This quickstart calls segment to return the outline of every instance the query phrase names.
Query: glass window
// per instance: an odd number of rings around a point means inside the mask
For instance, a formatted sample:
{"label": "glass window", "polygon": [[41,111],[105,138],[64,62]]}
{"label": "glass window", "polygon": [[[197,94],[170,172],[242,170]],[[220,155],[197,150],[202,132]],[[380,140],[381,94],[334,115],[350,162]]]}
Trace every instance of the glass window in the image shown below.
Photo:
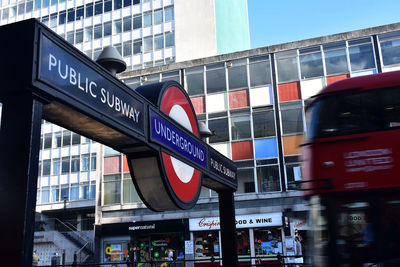
{"label": "glass window", "polygon": [[159,24],[163,22],[163,10],[161,9],[157,10],[155,10],[154,13],[154,23],[155,25]]}
{"label": "glass window", "polygon": [[102,48],[96,48],[95,50],[94,48],[93,59],[96,60],[101,53],[102,52]]}
{"label": "glass window", "polygon": [[345,43],[344,42],[342,43],[338,43],[328,44],[323,46],[326,67],[326,71],[327,75],[330,75],[346,73],[348,72],[348,67],[347,60]]}
{"label": "glass window", "polygon": [[52,135],[51,133],[48,133],[44,134],[44,149],[46,149],[51,148],[52,144]]}
{"label": "glass window", "polygon": [[168,32],[170,33],[165,33],[165,47],[169,47],[174,46],[174,33],[172,32]]}
{"label": "glass window", "polygon": [[228,128],[229,130],[228,123],[228,118],[224,118],[212,119],[208,121],[208,128],[215,134],[209,138],[209,142],[212,143],[229,141],[229,133]]}
{"label": "glass window", "polygon": [[54,160],[53,158],[52,174],[53,175],[59,175],[60,173],[60,158],[55,158]]}
{"label": "glass window", "polygon": [[133,29],[138,29],[142,28],[142,16],[140,15],[135,15],[133,18]]}
{"label": "glass window", "polygon": [[144,40],[144,44],[143,42],[144,47],[143,49],[145,53],[148,52],[152,52],[153,48],[153,37],[151,36],[147,37],[145,37]]}
{"label": "glass window", "polygon": [[180,72],[179,70],[177,71],[166,72],[162,73],[162,77],[161,81],[173,80],[179,83],[180,83]]}
{"label": "glass window", "polygon": [[136,203],[141,202],[141,200],[137,192],[136,191],[130,175],[129,173],[125,173],[123,177],[123,203]]}
{"label": "glass window", "polygon": [[[286,175],[288,187],[288,189],[300,189],[300,187],[296,184],[291,185],[289,184],[301,180],[301,164],[299,163],[286,163],[285,165],[286,171]],[[286,158],[285,156],[285,162],[287,157]]]}
{"label": "glass window", "polygon": [[48,26],[49,20],[49,16],[43,16],[42,19],[42,23],[46,25],[47,26]]}
{"label": "glass window", "polygon": [[84,6],[79,6],[76,10],[76,20],[78,21],[83,19],[84,17]]}
{"label": "glass window", "polygon": [[75,9],[73,8],[69,9],[67,11],[68,14],[67,17],[67,22],[71,22],[75,21]]}
{"label": "glass window", "polygon": [[117,10],[122,8],[122,0],[114,0],[114,10]]}
{"label": "glass window", "polygon": [[80,135],[76,133],[72,133],[72,145],[80,144],[81,138],[81,136]]}
{"label": "glass window", "polygon": [[96,181],[91,181],[90,186],[90,192],[89,199],[95,199],[96,197]]}
{"label": "glass window", "polygon": [[237,252],[239,257],[241,256],[245,256],[250,257],[250,245],[249,230],[247,229],[238,229],[236,230],[237,246]]}
{"label": "glass window", "polygon": [[247,71],[246,60],[239,60],[241,61],[236,61],[229,63],[233,65],[233,66],[228,68],[228,76],[229,88],[230,90],[235,89],[239,89],[248,87],[247,80]]}
{"label": "glass window", "polygon": [[41,202],[42,204],[49,203],[50,197],[50,187],[46,186],[48,187],[42,187],[41,194]]}
{"label": "glass window", "polygon": [[103,35],[104,37],[109,36],[112,34],[112,26],[111,22],[107,22],[105,23],[104,24],[104,33]]}
{"label": "glass window", "polygon": [[99,25],[95,25],[94,28],[93,33],[94,39],[97,39],[102,38],[102,26],[100,23]]}
{"label": "glass window", "polygon": [[124,32],[131,31],[132,29],[132,19],[129,15],[128,17],[124,17],[123,20],[123,30]]}
{"label": "glass window", "polygon": [[[368,37],[369,38],[361,39],[362,40],[349,41],[349,49],[351,68],[352,71],[356,71],[375,68],[375,64],[373,48],[370,38]],[[356,43],[356,46],[351,44]],[[362,43],[360,44],[357,43]]]}
{"label": "glass window", "polygon": [[260,192],[271,192],[280,191],[280,179],[278,165],[271,165],[267,166],[257,167],[257,175],[258,187]]}
{"label": "glass window", "polygon": [[281,111],[281,118],[282,122],[283,134],[300,133],[304,132],[303,131],[303,122],[302,109],[301,102],[299,101],[292,101],[294,102],[290,102],[280,103]]}
{"label": "glass window", "polygon": [[232,140],[237,140],[246,139],[251,137],[250,122],[250,116],[251,115],[247,114],[246,115],[242,115],[240,116],[236,115],[231,117],[231,130]]}
{"label": "glass window", "polygon": [[37,10],[41,8],[41,0],[33,0],[35,1],[34,4],[35,10]]}
{"label": "glass window", "polygon": [[249,168],[245,169],[237,169],[238,188],[235,194],[250,193],[255,192],[254,173],[253,168]]}
{"label": "glass window", "polygon": [[97,1],[96,3],[95,1],[94,15],[99,15],[103,13],[103,1]]}
{"label": "glass window", "polygon": [[[250,58],[249,70],[250,74],[250,86],[253,87],[264,85],[268,85],[271,84],[271,73],[270,62],[269,60],[265,61],[257,61],[257,58]],[[264,57],[263,60],[265,60]]]}
{"label": "glass window", "polygon": [[52,147],[53,145],[53,148],[57,148],[61,147],[61,132],[56,132],[58,133],[54,133],[53,143]]}
{"label": "glass window", "polygon": [[383,65],[386,66],[390,65],[399,64],[400,62],[400,32],[390,32],[392,33],[388,33],[379,35],[379,38],[381,50]]}
{"label": "glass window", "polygon": [[93,28],[91,27],[86,27],[85,30],[85,42],[90,41],[93,39]]}
{"label": "glass window", "polygon": [[53,14],[51,14],[50,19],[50,27],[56,27],[57,25],[57,13]]}
{"label": "glass window", "polygon": [[278,228],[264,228],[260,229],[254,229],[254,242],[255,252],[256,256],[270,256],[277,255],[278,251],[281,255],[283,253],[282,249],[281,230]]}
{"label": "glass window", "polygon": [[[324,75],[323,70],[322,59],[322,55],[318,46],[318,51],[317,52],[307,53],[303,54],[301,50],[300,53],[300,59],[301,75],[302,79],[310,78],[315,77],[319,77]],[[306,50],[308,51],[311,49],[309,48]]]}
{"label": "glass window", "polygon": [[154,36],[154,48],[155,50],[162,49],[164,47],[164,43],[163,34],[158,35]]}
{"label": "glass window", "polygon": [[272,110],[272,107],[267,110],[258,112],[258,111],[253,113],[253,122],[254,134],[254,138],[265,137],[274,136],[276,135],[275,130],[275,118],[273,108]]}
{"label": "glass window", "polygon": [[66,130],[64,130],[62,134],[62,146],[67,146],[71,144],[71,132]]}
{"label": "glass window", "polygon": [[71,43],[69,44],[74,44],[74,31],[71,31],[66,33],[66,38],[67,42]]}
{"label": "glass window", "polygon": [[132,54],[132,45],[131,41],[127,41],[123,43],[123,55],[124,57],[129,56],[133,55]]}
{"label": "glass window", "polygon": [[121,201],[121,175],[119,174],[116,174],[112,175],[104,175],[104,194],[103,203],[104,205],[111,204],[119,204]]}
{"label": "glass window", "polygon": [[79,172],[80,168],[80,156],[78,155],[76,156],[72,156],[71,159],[71,172]]}
{"label": "glass window", "polygon": [[152,14],[151,12],[147,12],[143,14],[143,27],[147,27],[152,25]]}
{"label": "glass window", "polygon": [[215,257],[219,257],[220,253],[219,236],[218,231],[202,231],[198,232],[193,232],[194,238],[194,247],[195,257],[196,259],[204,257],[209,257],[213,256]]}
{"label": "glass window", "polygon": [[28,13],[32,11],[33,9],[33,1],[28,1],[26,4],[26,13]]}
{"label": "glass window", "polygon": [[140,54],[142,51],[142,40],[140,39],[136,39],[138,40],[134,40],[133,45],[133,54]]}
{"label": "glass window", "polygon": [[171,21],[174,19],[174,14],[173,10],[174,12],[172,5],[171,7],[167,7],[163,10],[165,10],[165,20],[166,22]]}
{"label": "glass window", "polygon": [[116,20],[113,23],[113,34],[117,34],[122,32],[122,20],[120,19]]}
{"label": "glass window", "polygon": [[67,184],[65,185],[61,185],[61,192],[60,190],[61,195],[60,196],[62,201],[67,200],[68,202],[69,198],[69,185]]}
{"label": "glass window", "polygon": [[79,189],[79,198],[80,200],[89,199],[89,182],[84,182],[80,184]]}
{"label": "glass window", "polygon": [[122,6],[126,7],[131,6],[132,2],[132,0],[124,0],[123,3],[124,5]]}
{"label": "glass window", "polygon": [[20,15],[24,14],[25,10],[25,3],[24,2],[20,4],[18,4],[18,15]]}
{"label": "glass window", "polygon": [[51,160],[49,159],[45,159],[47,160],[43,160],[42,165],[43,170],[42,175],[42,176],[46,176],[50,175],[51,165]]}
{"label": "glass window", "polygon": [[66,11],[61,11],[59,14],[59,25],[65,24],[66,18]]}
{"label": "glass window", "polygon": [[[133,0],[133,5],[140,4],[141,0]],[[146,1],[145,0],[145,2],[146,2]]]}
{"label": "glass window", "polygon": [[109,12],[112,10],[112,0],[105,0],[104,3],[104,13]]}
{"label": "glass window", "polygon": [[73,200],[78,200],[79,198],[79,186],[76,182],[75,184],[71,184],[70,200],[72,201]]}
{"label": "glass window", "polygon": [[82,155],[81,156],[81,161],[80,168],[81,166],[81,171],[89,171],[90,155],[91,154],[84,154]]}
{"label": "glass window", "polygon": [[207,71],[206,70],[206,75],[207,93],[211,93],[222,92],[226,91],[226,81],[225,68],[220,64],[216,64],[218,65],[208,66],[206,67]]}
{"label": "glass window", "polygon": [[7,8],[3,9],[2,18],[4,20],[8,19],[9,15],[9,10],[10,9]]}
{"label": "glass window", "polygon": [[90,169],[91,171],[95,171],[96,169],[96,154],[91,154],[90,161],[91,161],[90,164]]}
{"label": "glass window", "polygon": [[51,189],[51,202],[56,203],[54,202],[59,202],[60,200],[60,189],[59,185],[55,185],[57,186],[52,186]]}
{"label": "glass window", "polygon": [[202,94],[204,94],[204,68],[202,67],[195,67],[197,68],[187,69],[185,70],[186,76],[186,88],[189,95],[190,96]]}
{"label": "glass window", "polygon": [[61,173],[64,174],[69,173],[70,169],[70,157],[63,157],[62,160],[62,166]]}
{"label": "glass window", "polygon": [[75,41],[76,44],[82,43],[83,41],[83,29],[78,29],[80,30],[76,30]]}
{"label": "glass window", "polygon": [[287,51],[279,53],[276,53],[276,59],[279,83],[294,81],[298,80],[297,56],[297,51],[295,50],[291,50],[293,51]]}
{"label": "glass window", "polygon": [[86,4],[86,17],[92,17],[93,15],[93,3],[88,3],[90,4]]}
{"label": "glass window", "polygon": [[15,17],[17,13],[17,6],[16,5],[9,8],[10,12],[9,10],[10,14],[9,13],[10,17],[10,18]]}

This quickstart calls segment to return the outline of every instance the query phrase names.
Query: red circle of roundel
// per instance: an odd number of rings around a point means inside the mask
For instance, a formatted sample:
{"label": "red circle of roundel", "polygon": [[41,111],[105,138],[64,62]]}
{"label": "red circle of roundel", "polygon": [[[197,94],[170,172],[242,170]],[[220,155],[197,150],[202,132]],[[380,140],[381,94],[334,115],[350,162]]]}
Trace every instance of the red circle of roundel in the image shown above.
{"label": "red circle of roundel", "polygon": [[[194,169],[193,174],[189,182],[186,183],[182,182],[174,168],[171,157],[168,153],[162,152],[162,157],[166,173],[170,184],[175,194],[181,201],[185,202],[189,202],[193,201],[196,196],[201,185],[200,184],[201,173],[198,169]],[[179,105],[184,111],[186,115],[189,120],[192,131],[197,137],[199,134],[196,121],[196,117],[193,111],[189,101],[185,94],[176,86],[172,86],[167,88],[162,97],[160,108],[163,112],[169,115],[172,109],[175,105]]]}

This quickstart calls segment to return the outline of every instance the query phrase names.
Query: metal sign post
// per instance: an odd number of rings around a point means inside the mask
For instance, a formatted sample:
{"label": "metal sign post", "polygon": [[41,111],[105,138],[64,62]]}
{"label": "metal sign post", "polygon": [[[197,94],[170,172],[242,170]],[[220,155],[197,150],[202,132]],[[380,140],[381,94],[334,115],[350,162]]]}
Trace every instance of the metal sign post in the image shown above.
{"label": "metal sign post", "polygon": [[129,165],[134,184],[144,203],[153,210],[160,211],[192,208],[197,201],[202,185],[217,191],[219,195],[222,238],[223,266],[237,266],[236,238],[233,193],[237,187],[236,166],[232,161],[221,154],[200,139],[197,119],[189,97],[181,85],[172,81],[143,86],[133,90],[46,27],[36,20],[32,19],[0,27],[0,35],[5,41],[0,44],[0,78],[2,82],[0,89],[0,100],[3,104],[2,122],[0,127],[0,210],[5,219],[0,221],[2,251],[7,251],[7,259],[13,259],[13,266],[27,266],[31,264],[39,153],[41,122],[42,118],[111,147],[127,155]]}

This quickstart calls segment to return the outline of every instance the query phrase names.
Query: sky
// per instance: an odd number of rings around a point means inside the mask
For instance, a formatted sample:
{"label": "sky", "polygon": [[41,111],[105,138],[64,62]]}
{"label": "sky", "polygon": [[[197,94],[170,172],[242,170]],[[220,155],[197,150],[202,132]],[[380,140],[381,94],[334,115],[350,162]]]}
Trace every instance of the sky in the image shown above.
{"label": "sky", "polygon": [[248,4],[251,48],[255,48],[294,41],[361,29],[371,27],[400,22],[400,0],[290,0],[247,0]]}

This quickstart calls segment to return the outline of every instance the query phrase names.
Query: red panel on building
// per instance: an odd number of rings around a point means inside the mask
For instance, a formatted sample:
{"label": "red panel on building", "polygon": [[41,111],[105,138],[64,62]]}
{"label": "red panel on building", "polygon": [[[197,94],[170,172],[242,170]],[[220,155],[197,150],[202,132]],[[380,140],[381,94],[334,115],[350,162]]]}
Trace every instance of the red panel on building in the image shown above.
{"label": "red panel on building", "polygon": [[241,91],[237,91],[229,92],[229,108],[232,109],[246,107],[250,106],[249,105],[249,97],[248,90],[239,90]]}
{"label": "red panel on building", "polygon": [[126,156],[124,154],[123,159],[123,170],[124,174],[125,172],[129,172],[129,169]]}
{"label": "red panel on building", "polygon": [[200,114],[205,113],[205,103],[204,96],[199,96],[201,97],[195,97],[191,98],[191,101],[194,108],[196,114]]}
{"label": "red panel on building", "polygon": [[341,75],[328,77],[326,78],[327,82],[327,86],[328,85],[334,82],[344,79],[349,78],[349,75],[348,74],[345,74]]}
{"label": "red panel on building", "polygon": [[115,156],[111,157],[105,157],[104,160],[104,173],[105,175],[110,174],[120,173],[121,171],[121,157],[119,156]]}
{"label": "red panel on building", "polygon": [[296,100],[301,99],[300,87],[300,83],[298,82],[292,82],[294,83],[279,84],[278,87],[279,100],[280,102]]}
{"label": "red panel on building", "polygon": [[235,142],[231,144],[232,148],[232,160],[237,160],[252,159],[253,157],[253,146],[252,141],[244,141],[240,142]]}

